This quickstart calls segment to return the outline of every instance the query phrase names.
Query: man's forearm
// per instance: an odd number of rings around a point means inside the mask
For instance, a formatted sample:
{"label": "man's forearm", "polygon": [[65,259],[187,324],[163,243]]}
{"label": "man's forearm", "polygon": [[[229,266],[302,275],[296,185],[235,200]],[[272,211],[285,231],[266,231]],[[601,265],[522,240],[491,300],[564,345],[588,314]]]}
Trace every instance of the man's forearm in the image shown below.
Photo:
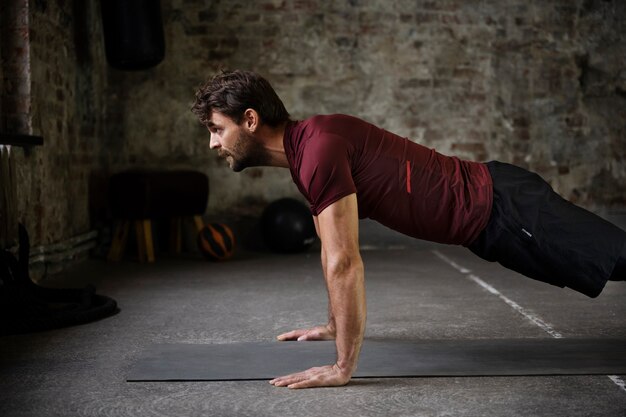
{"label": "man's forearm", "polygon": [[[276,386],[287,386],[291,388],[304,388],[322,386],[340,386],[348,383],[356,367],[364,334],[366,313],[363,266],[360,256],[358,238],[358,213],[356,192],[338,200],[327,207],[318,215],[313,218],[322,243],[322,266],[327,285],[329,304],[329,325],[325,328],[319,326],[311,331],[316,336],[310,340],[318,340],[326,336],[335,338],[337,350],[337,362],[332,365],[311,368],[307,370],[273,379],[270,383]],[[289,332],[286,338],[298,336],[298,340],[309,340],[299,331]],[[336,331],[331,331],[333,326]],[[307,330],[304,334],[311,332]]]}
{"label": "man's forearm", "polygon": [[336,331],[336,327],[333,314],[330,297],[330,293],[328,291],[328,278],[326,264],[326,258],[323,246],[322,244],[321,253],[321,262],[323,274],[327,286],[328,302],[328,319],[327,328],[334,334]]}
{"label": "man's forearm", "polygon": [[356,368],[365,329],[366,313],[366,303],[363,264],[358,256],[354,259],[344,259],[331,265],[326,265],[325,269],[327,273],[326,281],[328,289],[330,309],[330,316],[334,323],[336,333],[337,361],[337,366],[351,374]]}

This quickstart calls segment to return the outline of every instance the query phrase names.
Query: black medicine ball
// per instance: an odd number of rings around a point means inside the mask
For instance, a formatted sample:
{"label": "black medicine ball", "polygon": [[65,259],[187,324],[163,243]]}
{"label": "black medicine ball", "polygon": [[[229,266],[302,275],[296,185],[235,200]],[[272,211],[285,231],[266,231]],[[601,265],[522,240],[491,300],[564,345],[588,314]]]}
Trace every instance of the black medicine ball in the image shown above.
{"label": "black medicine ball", "polygon": [[283,198],[270,203],[263,212],[260,222],[262,235],[266,244],[272,251],[282,253],[292,253],[305,251],[314,243],[316,236],[315,228],[311,213],[307,206],[297,200],[290,198]]}

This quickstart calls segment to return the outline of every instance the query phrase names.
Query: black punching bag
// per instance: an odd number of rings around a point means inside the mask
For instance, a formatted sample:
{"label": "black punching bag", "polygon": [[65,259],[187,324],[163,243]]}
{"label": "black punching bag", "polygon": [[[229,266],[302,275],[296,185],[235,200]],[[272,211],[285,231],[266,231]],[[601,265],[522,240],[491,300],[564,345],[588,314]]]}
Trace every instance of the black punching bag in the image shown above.
{"label": "black punching bag", "polygon": [[165,51],[163,28],[160,5],[160,0],[101,0],[103,28],[107,61],[115,68],[123,70],[142,70],[155,66],[163,60]]}

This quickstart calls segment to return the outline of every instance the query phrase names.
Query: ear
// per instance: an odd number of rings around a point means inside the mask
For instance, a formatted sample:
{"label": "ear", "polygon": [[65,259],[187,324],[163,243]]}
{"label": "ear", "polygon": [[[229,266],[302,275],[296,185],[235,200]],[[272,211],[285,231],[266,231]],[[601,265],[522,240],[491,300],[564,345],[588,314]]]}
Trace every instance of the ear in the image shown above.
{"label": "ear", "polygon": [[245,109],[243,123],[245,128],[251,133],[255,132],[261,124],[260,117],[257,111],[251,108]]}

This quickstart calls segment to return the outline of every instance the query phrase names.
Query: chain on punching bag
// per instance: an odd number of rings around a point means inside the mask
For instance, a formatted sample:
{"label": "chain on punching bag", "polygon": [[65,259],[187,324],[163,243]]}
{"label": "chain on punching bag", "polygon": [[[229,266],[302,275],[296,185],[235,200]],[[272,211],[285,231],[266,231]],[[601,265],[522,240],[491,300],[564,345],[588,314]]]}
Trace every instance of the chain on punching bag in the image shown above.
{"label": "chain on punching bag", "polygon": [[160,4],[160,0],[101,0],[101,5],[106,54],[107,60],[112,67],[123,70],[138,70],[147,69],[155,66],[163,60],[165,52],[165,46]]}

